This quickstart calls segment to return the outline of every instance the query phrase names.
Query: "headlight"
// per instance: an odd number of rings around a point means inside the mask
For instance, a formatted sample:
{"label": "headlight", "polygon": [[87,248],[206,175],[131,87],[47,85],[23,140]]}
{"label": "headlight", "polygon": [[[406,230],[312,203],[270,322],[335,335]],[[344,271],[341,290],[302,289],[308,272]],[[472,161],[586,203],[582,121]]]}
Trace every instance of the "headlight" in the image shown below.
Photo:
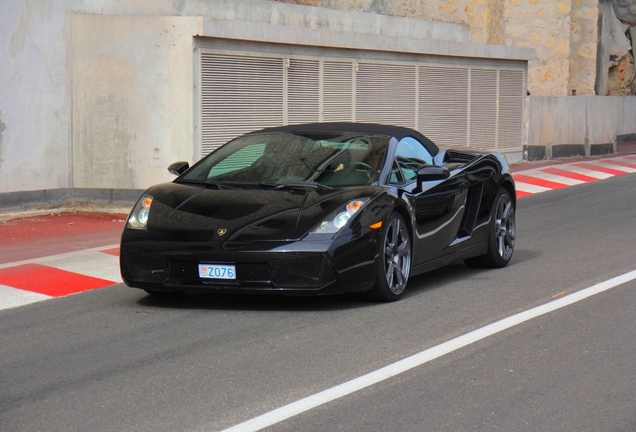
{"label": "headlight", "polygon": [[133,229],[139,229],[141,230],[146,229],[148,219],[151,205],[153,200],[153,197],[145,193],[139,200],[132,211],[128,219],[127,223],[127,227]]}
{"label": "headlight", "polygon": [[320,223],[314,231],[316,233],[330,233],[332,234],[338,232],[343,227],[344,227],[351,217],[361,208],[364,203],[368,201],[368,198],[363,198],[349,202],[343,209],[333,213],[327,218]]}

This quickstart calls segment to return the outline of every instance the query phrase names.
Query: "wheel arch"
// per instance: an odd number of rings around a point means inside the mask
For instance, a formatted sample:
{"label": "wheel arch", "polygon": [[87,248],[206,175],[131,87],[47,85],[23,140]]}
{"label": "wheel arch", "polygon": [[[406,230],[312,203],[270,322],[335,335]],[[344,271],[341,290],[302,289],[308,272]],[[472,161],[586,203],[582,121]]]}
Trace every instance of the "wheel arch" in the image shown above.
{"label": "wheel arch", "polygon": [[504,178],[503,182],[500,184],[500,188],[505,188],[511,197],[512,201],[516,209],[517,200],[516,193],[516,189],[514,185],[513,180],[510,178]]}
{"label": "wheel arch", "polygon": [[414,236],[413,232],[412,219],[410,213],[404,204],[398,203],[392,210],[392,211],[387,214],[387,220],[392,212],[396,212],[401,215],[406,224],[407,229],[411,240],[410,243],[411,253],[413,253],[414,246],[414,242],[413,238]]}

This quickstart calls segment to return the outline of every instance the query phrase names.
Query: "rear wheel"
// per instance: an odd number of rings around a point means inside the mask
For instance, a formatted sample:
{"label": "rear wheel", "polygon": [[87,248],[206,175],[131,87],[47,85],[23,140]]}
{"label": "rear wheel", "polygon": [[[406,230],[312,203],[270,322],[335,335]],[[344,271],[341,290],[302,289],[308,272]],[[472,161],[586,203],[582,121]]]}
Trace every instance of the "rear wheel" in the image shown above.
{"label": "rear wheel", "polygon": [[494,201],[494,205],[492,209],[490,225],[490,231],[488,235],[488,249],[486,254],[465,260],[466,264],[472,267],[480,267],[501,268],[506,266],[509,262],[513,254],[516,240],[516,227],[514,202],[511,197],[507,189],[501,188],[496,195]]}
{"label": "rear wheel", "polygon": [[378,256],[376,282],[374,287],[371,292],[374,299],[387,302],[398,300],[406,287],[410,270],[411,262],[411,252],[409,234],[406,224],[400,214],[394,212],[390,216],[387,222],[382,229]]}

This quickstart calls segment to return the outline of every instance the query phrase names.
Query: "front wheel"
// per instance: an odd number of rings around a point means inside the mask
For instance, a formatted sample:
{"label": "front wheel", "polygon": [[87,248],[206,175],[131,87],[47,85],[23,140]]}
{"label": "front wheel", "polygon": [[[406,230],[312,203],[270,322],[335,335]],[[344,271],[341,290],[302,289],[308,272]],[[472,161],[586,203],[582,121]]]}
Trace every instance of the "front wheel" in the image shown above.
{"label": "front wheel", "polygon": [[379,249],[378,254],[376,282],[374,287],[371,292],[373,298],[380,301],[390,302],[398,300],[402,294],[406,286],[409,275],[411,263],[411,250],[408,229],[404,220],[400,214],[394,212],[390,216],[381,231]]}
{"label": "front wheel", "polygon": [[491,214],[490,229],[488,236],[488,246],[487,253],[483,255],[465,260],[466,264],[472,267],[480,267],[501,268],[506,266],[509,262],[513,254],[516,240],[516,232],[515,209],[514,203],[507,189],[501,188],[495,196],[494,203]]}

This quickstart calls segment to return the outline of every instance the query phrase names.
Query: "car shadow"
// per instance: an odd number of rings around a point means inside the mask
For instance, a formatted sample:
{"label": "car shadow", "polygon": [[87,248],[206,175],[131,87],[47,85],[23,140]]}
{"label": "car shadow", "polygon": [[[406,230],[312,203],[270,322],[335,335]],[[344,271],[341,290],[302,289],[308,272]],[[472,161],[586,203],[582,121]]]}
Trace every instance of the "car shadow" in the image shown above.
{"label": "car shadow", "polygon": [[[246,294],[208,293],[181,293],[176,295],[159,296],[147,294],[141,297],[137,302],[140,306],[156,308],[180,309],[220,310],[277,311],[302,312],[348,310],[372,307],[390,307],[393,303],[377,302],[364,293],[350,293],[315,296],[306,296],[250,293]],[[401,301],[413,296],[421,295],[432,289],[439,288],[465,276],[461,276],[463,266],[465,271],[471,271],[460,263],[458,269],[440,269],[421,275],[416,276],[409,280],[409,285]]]}
{"label": "car shadow", "polygon": [[372,306],[377,303],[368,300],[361,294],[340,294],[320,296],[295,296],[267,294],[186,293],[170,296],[161,296],[147,295],[141,298],[137,302],[140,306],[160,308],[179,309],[224,310],[273,311],[303,312],[344,310]]}

